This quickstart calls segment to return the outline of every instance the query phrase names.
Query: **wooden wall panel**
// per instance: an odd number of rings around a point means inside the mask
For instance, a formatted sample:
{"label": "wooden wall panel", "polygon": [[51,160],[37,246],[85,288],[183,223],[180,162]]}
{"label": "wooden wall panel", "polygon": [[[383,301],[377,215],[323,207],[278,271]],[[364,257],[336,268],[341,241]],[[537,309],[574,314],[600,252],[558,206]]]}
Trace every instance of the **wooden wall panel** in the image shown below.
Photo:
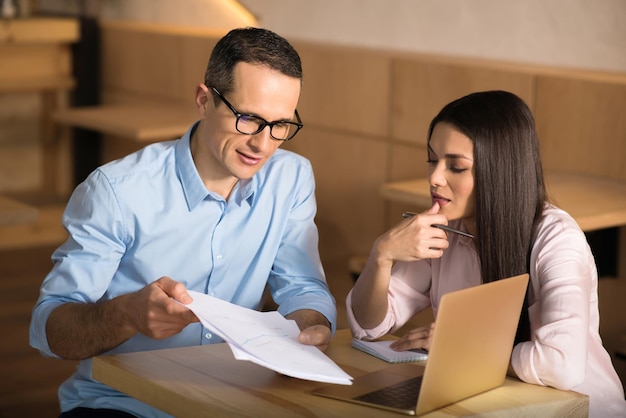
{"label": "wooden wall panel", "polygon": [[518,95],[532,107],[533,99],[533,76],[525,71],[516,72],[512,70],[432,60],[406,59],[398,59],[393,61],[393,85],[391,121],[391,134],[394,139],[399,139],[425,145],[429,123],[445,104],[471,92],[495,89],[508,90]]}
{"label": "wooden wall panel", "polygon": [[585,79],[567,78],[555,76],[538,76],[535,117],[542,147],[544,165],[547,169],[569,171],[626,180],[626,77],[622,77],[622,82]]}
{"label": "wooden wall panel", "polygon": [[[427,156],[427,149],[423,146],[410,144],[394,143],[390,145],[390,156],[388,181],[399,181],[417,178],[426,177],[428,173]],[[406,211],[421,211],[425,209],[401,203],[385,201],[386,217],[386,229],[397,223],[402,219],[400,215]]]}
{"label": "wooden wall panel", "polygon": [[323,260],[344,259],[354,255],[367,254],[374,239],[384,231],[384,203],[378,193],[379,186],[384,182],[387,160],[387,146],[384,142],[311,127],[301,131],[296,138],[283,146],[306,157],[311,161],[315,174],[317,187],[318,215],[316,219],[320,230],[320,249]]}
{"label": "wooden wall panel", "polygon": [[101,145],[101,156],[100,154],[101,163],[109,162],[121,158],[142,148],[149,144],[146,143],[126,140],[127,139],[110,136],[104,136]]}
{"label": "wooden wall panel", "polygon": [[181,41],[181,58],[182,65],[181,96],[181,100],[193,103],[195,95],[195,87],[200,83],[204,82],[204,75],[210,55],[218,39],[217,37],[184,37]]}
{"label": "wooden wall panel", "polygon": [[427,162],[428,156],[426,146],[398,143],[391,144],[391,150],[389,168],[388,181],[397,181],[410,179],[427,176],[428,172],[428,167]]}
{"label": "wooden wall panel", "polygon": [[122,90],[156,100],[179,99],[184,89],[182,85],[181,41],[180,37],[150,32],[128,30],[121,28],[104,26],[101,35],[102,89]]}
{"label": "wooden wall panel", "polygon": [[390,96],[389,85],[390,70],[388,54],[378,51],[324,46],[301,43],[293,43],[302,58],[304,77],[303,91],[299,107],[299,111],[305,124],[312,124],[345,132],[351,132],[369,136],[388,136],[388,105]]}

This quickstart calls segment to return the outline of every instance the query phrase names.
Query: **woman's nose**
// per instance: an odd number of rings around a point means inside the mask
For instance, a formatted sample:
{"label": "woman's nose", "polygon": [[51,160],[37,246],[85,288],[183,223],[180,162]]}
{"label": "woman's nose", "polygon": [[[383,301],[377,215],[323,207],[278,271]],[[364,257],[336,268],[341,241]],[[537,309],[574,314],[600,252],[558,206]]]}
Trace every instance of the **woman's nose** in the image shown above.
{"label": "woman's nose", "polygon": [[442,161],[439,161],[435,166],[431,168],[429,175],[429,182],[431,187],[443,187],[446,183],[445,174],[445,167]]}

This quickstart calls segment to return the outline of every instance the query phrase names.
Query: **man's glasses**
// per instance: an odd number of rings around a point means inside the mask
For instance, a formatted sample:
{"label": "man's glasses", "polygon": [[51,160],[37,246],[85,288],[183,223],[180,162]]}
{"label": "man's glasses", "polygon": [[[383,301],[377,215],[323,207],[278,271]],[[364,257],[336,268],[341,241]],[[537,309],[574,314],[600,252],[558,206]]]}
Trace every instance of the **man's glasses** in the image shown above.
{"label": "man's glasses", "polygon": [[232,112],[236,117],[236,130],[243,134],[254,135],[262,131],[266,126],[270,126],[270,137],[276,140],[287,141],[293,138],[303,126],[302,122],[296,109],[295,114],[297,122],[281,120],[277,121],[269,122],[258,116],[250,114],[243,114],[237,111],[219,91],[214,86],[209,86]]}

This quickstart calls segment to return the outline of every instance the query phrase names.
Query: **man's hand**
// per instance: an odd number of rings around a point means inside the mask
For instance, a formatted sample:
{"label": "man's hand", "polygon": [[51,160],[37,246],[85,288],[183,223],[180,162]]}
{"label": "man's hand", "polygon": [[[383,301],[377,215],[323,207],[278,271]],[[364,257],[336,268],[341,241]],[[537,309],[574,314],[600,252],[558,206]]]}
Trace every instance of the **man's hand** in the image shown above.
{"label": "man's hand", "polygon": [[332,335],[329,321],[323,315],[316,311],[308,309],[295,311],[285,317],[289,319],[295,320],[301,331],[299,335],[299,342],[303,344],[316,346],[322,351],[326,350],[330,342]]}
{"label": "man's hand", "polygon": [[326,351],[330,342],[331,338],[331,331],[329,327],[324,325],[315,325],[310,327],[306,328],[300,332],[299,337],[299,342],[303,344],[309,345],[313,345],[322,351]]}
{"label": "man's hand", "polygon": [[177,334],[190,323],[199,321],[193,312],[176,302],[175,300],[184,304],[191,303],[192,299],[183,284],[165,276],[129,296],[127,311],[133,313],[128,317],[135,331],[147,336],[158,340],[167,338]]}

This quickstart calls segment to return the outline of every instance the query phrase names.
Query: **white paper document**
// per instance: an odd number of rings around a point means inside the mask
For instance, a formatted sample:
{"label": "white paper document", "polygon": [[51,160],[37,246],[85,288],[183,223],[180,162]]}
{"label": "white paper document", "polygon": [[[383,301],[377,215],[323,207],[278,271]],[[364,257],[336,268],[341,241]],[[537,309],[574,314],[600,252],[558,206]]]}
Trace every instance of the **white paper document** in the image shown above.
{"label": "white paper document", "polygon": [[352,377],[346,373],[328,357],[316,347],[302,344],[298,342],[299,329],[295,321],[286,319],[278,311],[261,312],[239,306],[199,292],[188,291],[193,300],[191,304],[184,305],[194,312],[204,326],[210,329],[228,343],[236,359],[250,361],[288,376],[315,381],[348,385],[352,384]]}

